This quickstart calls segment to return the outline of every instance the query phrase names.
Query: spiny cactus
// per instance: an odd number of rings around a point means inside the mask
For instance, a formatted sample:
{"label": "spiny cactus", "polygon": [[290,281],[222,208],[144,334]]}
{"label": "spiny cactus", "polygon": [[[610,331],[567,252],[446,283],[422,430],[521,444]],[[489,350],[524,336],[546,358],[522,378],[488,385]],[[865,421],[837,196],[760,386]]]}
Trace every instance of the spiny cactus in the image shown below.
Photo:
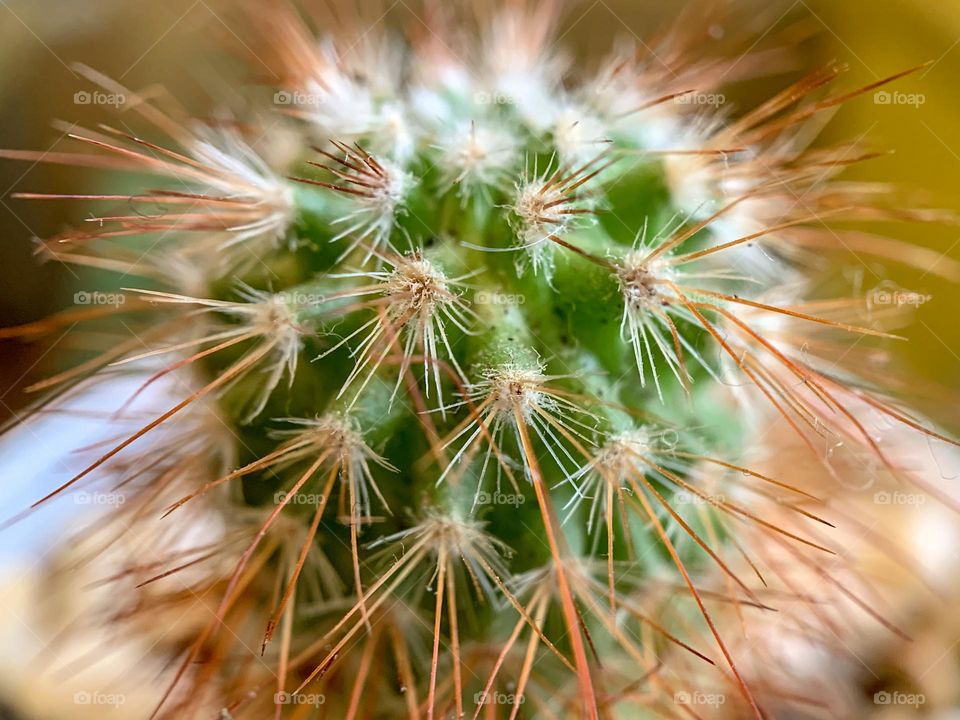
{"label": "spiny cactus", "polygon": [[[855,610],[900,633],[873,605],[872,586],[841,547],[848,469],[869,462],[877,478],[937,489],[888,450],[875,425],[950,443],[900,407],[867,366],[837,364],[835,351],[893,335],[857,298],[826,299],[811,292],[831,248],[871,252],[863,236],[833,223],[854,219],[939,218],[935,211],[886,210],[882,188],[832,179],[846,166],[874,155],[856,144],[809,148],[809,136],[826,112],[907,73],[855,90],[832,90],[839,68],[813,71],[752,110],[721,107],[725,83],[791,67],[773,38],[761,57],[726,54],[714,22],[689,16],[652,46],[623,44],[595,68],[574,64],[560,48],[554,4],[513,2],[469,16],[429,5],[406,41],[361,15],[323,18],[320,36],[288,5],[261,1],[248,10],[251,46],[272,84],[273,114],[201,123],[82,67],[84,76],[124,100],[119,125],[69,132],[78,150],[44,153],[4,151],[2,156],[130,173],[107,190],[70,194],[19,193],[22,199],[100,202],[111,208],[40,246],[46,256],[102,273],[80,308],[5,335],[90,327],[112,334],[109,343],[41,384],[47,409],[121,372],[139,375],[139,389],[104,412],[134,424],[45,500],[95,487],[127,498],[113,513],[117,537],[133,529],[155,539],[119,574],[142,585],[137,605],[114,623],[200,602],[207,611],[202,626],[165,649],[178,659],[155,714],[162,717],[530,718],[742,717],[804,712],[814,698],[789,685],[791,669],[751,660],[751,623],[789,604],[783,630],[834,653],[837,618]],[[785,435],[802,444],[810,478],[828,473],[836,486],[784,481],[751,465],[786,449]],[[145,413],[142,393],[161,386],[178,395],[158,412]],[[910,248],[879,238],[872,249],[911,262]]]}

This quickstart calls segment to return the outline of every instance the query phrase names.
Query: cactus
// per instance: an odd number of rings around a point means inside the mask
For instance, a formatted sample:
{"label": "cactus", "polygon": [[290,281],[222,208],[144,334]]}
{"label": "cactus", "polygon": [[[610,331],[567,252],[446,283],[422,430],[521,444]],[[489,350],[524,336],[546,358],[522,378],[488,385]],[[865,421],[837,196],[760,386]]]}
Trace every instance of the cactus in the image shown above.
{"label": "cactus", "polygon": [[[867,313],[860,298],[824,298],[811,290],[844,246],[871,252],[863,236],[833,223],[853,219],[937,218],[935,211],[885,208],[881,188],[833,179],[844,167],[874,154],[856,144],[809,148],[807,134],[827,112],[907,73],[855,90],[833,90],[841,69],[832,66],[804,76],[752,110],[717,107],[727,83],[786,68],[739,60],[711,41],[703,18],[685,18],[646,53],[625,43],[595,68],[578,66],[559,48],[555,5],[512,2],[468,18],[431,6],[409,41],[345,16],[324,19],[322,36],[283,2],[253,4],[249,42],[272,78],[273,112],[200,123],[84,67],[82,75],[124,101],[122,129],[72,130],[75,150],[52,153],[2,151],[9,158],[125,172],[107,191],[80,195],[20,193],[25,201],[76,200],[110,206],[81,228],[40,243],[43,255],[99,272],[100,292],[85,295],[89,304],[6,335],[90,327],[112,334],[110,342],[42,383],[42,409],[124,372],[139,378],[137,391],[106,412],[134,425],[36,506],[65,493],[104,487],[126,495],[112,519],[118,532],[154,524],[167,529],[129,572],[145,584],[137,617],[196,598],[209,609],[203,625],[169,651],[176,660],[154,714],[161,717],[602,718],[801,712],[805,698],[789,692],[790,673],[750,661],[751,616],[799,606],[798,629],[832,648],[832,623],[790,578],[814,576],[837,607],[868,612],[880,626],[901,632],[872,607],[854,560],[842,554],[835,501],[847,492],[839,466],[870,463],[878,477],[937,491],[876,439],[873,423],[942,443],[952,441],[899,407],[896,387],[862,363],[835,364],[835,350],[894,339],[884,313]],[[791,443],[836,486],[790,483],[753,468]],[[143,413],[143,393],[161,387],[176,395],[158,412]],[[191,544],[182,538],[200,521],[223,526],[215,539]],[[885,239],[871,250],[912,262],[912,249]]]}

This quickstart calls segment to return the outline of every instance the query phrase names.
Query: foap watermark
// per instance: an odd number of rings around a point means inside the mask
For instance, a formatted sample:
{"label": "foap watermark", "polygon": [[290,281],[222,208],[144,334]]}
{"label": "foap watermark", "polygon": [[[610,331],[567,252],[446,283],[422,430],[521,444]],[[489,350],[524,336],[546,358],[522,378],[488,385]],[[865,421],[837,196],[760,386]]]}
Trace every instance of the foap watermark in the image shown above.
{"label": "foap watermark", "polygon": [[681,105],[689,105],[703,107],[718,107],[726,103],[726,96],[721,93],[711,93],[691,92],[676,96],[673,103]]}
{"label": "foap watermark", "polygon": [[873,699],[875,705],[884,705],[907,706],[918,708],[926,702],[925,695],[920,693],[906,693],[898,691],[879,691],[874,694]]}
{"label": "foap watermark", "polygon": [[926,502],[926,495],[919,493],[911,493],[899,491],[881,491],[874,494],[874,503],[878,505],[894,505],[898,506],[921,505]]}
{"label": "foap watermark", "polygon": [[113,506],[118,507],[123,505],[126,501],[125,497],[122,493],[110,492],[78,492],[72,496],[73,500],[76,505],[92,506]]}
{"label": "foap watermark", "polygon": [[111,107],[118,108],[126,103],[126,96],[121,93],[110,93],[102,91],[89,91],[83,90],[75,93],[73,97],[73,101],[75,105],[107,106]]}
{"label": "foap watermark", "polygon": [[512,294],[495,291],[478,291],[475,295],[474,300],[474,304],[483,305],[493,305],[516,306],[525,304],[527,298],[522,294]]}
{"label": "foap watermark", "polygon": [[327,300],[327,296],[319,293],[308,293],[296,291],[281,291],[274,296],[288,306],[302,307],[315,306],[323,303]]}
{"label": "foap watermark", "polygon": [[309,706],[318,707],[325,704],[325,695],[314,693],[300,693],[278,692],[274,694],[274,704],[279,705]]}
{"label": "foap watermark", "polygon": [[324,104],[325,100],[322,95],[314,93],[307,93],[300,91],[290,91],[283,90],[275,92],[273,100],[275,105],[282,106],[291,106],[295,107],[306,106],[310,106],[315,107]]}
{"label": "foap watermark", "polygon": [[497,491],[490,493],[481,490],[476,497],[476,504],[481,505],[504,505],[518,507],[526,502],[526,497],[522,494],[513,494]]}
{"label": "foap watermark", "polygon": [[110,305],[118,307],[126,303],[126,295],[121,292],[107,292],[82,290],[74,293],[73,300],[75,305],[86,305],[95,306]]}
{"label": "foap watermark", "polygon": [[282,504],[287,505],[298,505],[317,506],[324,503],[324,497],[322,494],[300,493],[289,493],[285,491],[280,491],[274,494],[274,503],[278,505]]}
{"label": "foap watermark", "polygon": [[512,693],[508,693],[497,691],[491,691],[489,692],[479,692],[474,694],[474,702],[476,706],[493,705],[507,705],[511,706],[518,705],[522,705],[525,701],[525,696]]}
{"label": "foap watermark", "polygon": [[514,97],[506,93],[499,92],[477,92],[474,96],[474,103],[480,105],[515,105],[516,101]]}
{"label": "foap watermark", "polygon": [[673,498],[673,503],[677,505],[718,505],[725,503],[725,497],[722,495],[713,495],[705,493],[701,494],[685,490],[681,490],[676,493]]}
{"label": "foap watermark", "polygon": [[926,103],[926,96],[921,93],[906,93],[898,91],[890,91],[882,90],[875,93],[873,99],[875,105],[908,106],[918,108]]}
{"label": "foap watermark", "polygon": [[97,691],[79,691],[74,693],[73,700],[74,704],[86,706],[108,706],[117,708],[125,704],[126,700],[125,695],[117,693],[108,693]]}
{"label": "foap watermark", "polygon": [[719,693],[706,693],[698,691],[689,692],[685,691],[681,691],[674,694],[674,702],[679,705],[691,706],[696,705],[703,706],[718,707],[726,703],[726,695]]}
{"label": "foap watermark", "polygon": [[868,292],[866,296],[866,303],[869,310],[881,307],[902,307],[907,306],[917,308],[931,301],[933,296],[900,287],[890,282],[884,282]]}

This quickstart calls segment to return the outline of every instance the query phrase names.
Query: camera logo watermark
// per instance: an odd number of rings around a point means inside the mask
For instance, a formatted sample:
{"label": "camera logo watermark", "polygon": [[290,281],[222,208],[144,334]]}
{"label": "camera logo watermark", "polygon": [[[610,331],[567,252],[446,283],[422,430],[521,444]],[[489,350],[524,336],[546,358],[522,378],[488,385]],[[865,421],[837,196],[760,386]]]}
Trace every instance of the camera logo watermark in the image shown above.
{"label": "camera logo watermark", "polygon": [[110,305],[118,307],[126,303],[126,294],[120,293],[82,290],[75,293],[73,298],[74,304],[79,305],[99,306],[106,305]]}
{"label": "camera logo watermark", "polygon": [[288,493],[285,491],[281,491],[274,494],[274,503],[278,505],[282,504],[287,505],[298,505],[317,506],[324,503],[324,496],[321,494],[299,493]]}
{"label": "camera logo watermark", "polygon": [[918,708],[926,702],[925,694],[916,693],[906,693],[898,691],[891,692],[887,691],[880,691],[875,693],[873,699],[875,705],[881,705],[908,706]]}
{"label": "camera logo watermark", "polygon": [[126,700],[125,695],[116,693],[107,693],[96,691],[79,691],[74,694],[73,699],[74,704],[86,706],[108,706],[116,708],[125,704]]}
{"label": "camera logo watermark", "polygon": [[918,108],[926,103],[926,95],[919,93],[905,93],[898,91],[890,91],[882,90],[875,93],[873,99],[875,105],[908,106]]}
{"label": "camera logo watermark", "polygon": [[719,93],[709,93],[691,92],[676,96],[673,103],[680,105],[688,105],[702,107],[718,107],[726,103],[726,95]]}
{"label": "camera logo watermark", "polygon": [[73,97],[74,105],[106,106],[118,108],[126,103],[126,96],[121,93],[109,93],[101,91],[87,91],[83,90],[75,93]]}
{"label": "camera logo watermark", "polygon": [[878,505],[894,505],[898,506],[921,505],[926,502],[926,495],[919,493],[910,493],[898,491],[881,491],[874,494],[874,503]]}
{"label": "camera logo watermark", "polygon": [[517,695],[513,693],[507,693],[495,691],[489,692],[479,692],[474,694],[474,702],[476,706],[491,705],[521,705],[526,701],[523,695]]}
{"label": "camera logo watermark", "polygon": [[321,694],[289,693],[290,692],[278,692],[274,694],[274,703],[278,705],[309,706],[318,707],[325,704],[325,695]]}
{"label": "camera logo watermark", "polygon": [[525,296],[521,294],[510,294],[501,292],[483,291],[478,291],[474,297],[474,304],[481,305],[490,305],[517,306],[525,304],[526,300]]}
{"label": "camera logo watermark", "polygon": [[300,91],[288,91],[282,90],[275,92],[273,100],[275,105],[282,106],[311,106],[315,107],[324,104],[325,100],[322,95],[314,93],[307,93]]}
{"label": "camera logo watermark", "polygon": [[868,309],[872,309],[880,307],[902,307],[907,306],[918,308],[932,300],[932,295],[924,294],[903,288],[887,281],[877,286],[867,293],[866,302]]}
{"label": "camera logo watermark", "polygon": [[306,307],[319,305],[327,301],[327,296],[319,293],[308,293],[297,291],[282,291],[277,293],[273,296],[285,305],[296,307]]}
{"label": "camera logo watermark", "polygon": [[110,492],[78,492],[72,496],[76,505],[93,506],[113,506],[117,507],[121,506],[126,502],[125,497],[122,493]]}
{"label": "camera logo watermark", "polygon": [[479,92],[474,94],[474,103],[480,105],[513,105],[517,104],[515,98],[507,93],[499,92]]}
{"label": "camera logo watermark", "polygon": [[517,507],[526,503],[526,497],[522,494],[509,494],[498,491],[491,493],[480,491],[476,497],[476,504],[481,505],[487,505],[510,506]]}
{"label": "camera logo watermark", "polygon": [[691,692],[681,691],[674,694],[674,702],[679,705],[685,705],[690,706],[694,705],[703,706],[718,707],[726,703],[726,695],[719,693],[706,693],[698,691]]}
{"label": "camera logo watermark", "polygon": [[687,490],[677,491],[673,498],[673,503],[679,505],[721,505],[726,502],[726,497],[722,495],[698,494]]}

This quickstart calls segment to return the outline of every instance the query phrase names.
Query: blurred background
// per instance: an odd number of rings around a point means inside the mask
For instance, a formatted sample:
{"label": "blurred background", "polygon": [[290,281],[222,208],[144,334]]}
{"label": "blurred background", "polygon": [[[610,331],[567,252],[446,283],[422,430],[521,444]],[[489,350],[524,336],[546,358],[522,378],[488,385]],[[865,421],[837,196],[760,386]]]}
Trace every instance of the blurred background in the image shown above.
{"label": "blurred background", "polygon": [[[161,84],[198,115],[206,112],[217,78],[233,75],[245,83],[256,64],[236,32],[231,3],[217,0],[168,0],[158,3],[123,0],[0,0],[0,148],[56,151],[64,136],[51,120],[91,126],[110,117],[76,93],[92,89],[73,69],[73,62],[86,64],[134,89]],[[927,61],[930,66],[887,89],[911,100],[893,103],[870,93],[842,107],[826,130],[823,142],[863,139],[892,153],[851,169],[846,178],[890,181],[920,192],[929,206],[960,210],[960,2],[901,0],[769,0],[755,6],[771,19],[769,33],[781,24],[803,19],[818,36],[802,46],[803,62],[810,68],[836,60],[849,66],[841,86],[850,90]],[[72,271],[56,263],[39,264],[33,253],[35,237],[48,237],[83,219],[83,207],[66,203],[28,203],[10,198],[16,191],[85,192],[86,171],[41,164],[0,160],[0,328],[34,321],[70,304],[77,278]],[[960,388],[960,287],[932,272],[896,265],[867,267],[851,255],[847,287],[870,289],[882,278],[925,299],[902,332],[910,341],[891,347],[912,374],[940,389],[939,393],[920,393],[915,401],[920,410],[956,431],[960,425],[955,410]],[[674,12],[680,3],[628,0],[584,0],[569,4],[565,39],[587,57],[609,47],[611,37],[625,32],[648,37],[655,18]],[[21,388],[44,375],[50,344],[0,340],[0,421],[16,413],[31,399]],[[932,250],[929,270],[942,257],[960,261],[960,227],[904,223],[883,231]],[[771,89],[768,85],[735,89],[736,102],[748,107]],[[0,558],[11,557],[19,548],[18,536],[0,535]],[[0,656],[6,656],[15,640],[0,626]],[[12,707],[5,709],[0,698],[0,719],[25,717]],[[900,672],[895,648],[877,650],[892,656],[890,673]],[[939,632],[937,617],[917,620]],[[960,676],[948,674],[945,682],[960,686]],[[391,12],[402,13],[408,6],[398,1]],[[17,628],[29,640],[30,628]]]}

